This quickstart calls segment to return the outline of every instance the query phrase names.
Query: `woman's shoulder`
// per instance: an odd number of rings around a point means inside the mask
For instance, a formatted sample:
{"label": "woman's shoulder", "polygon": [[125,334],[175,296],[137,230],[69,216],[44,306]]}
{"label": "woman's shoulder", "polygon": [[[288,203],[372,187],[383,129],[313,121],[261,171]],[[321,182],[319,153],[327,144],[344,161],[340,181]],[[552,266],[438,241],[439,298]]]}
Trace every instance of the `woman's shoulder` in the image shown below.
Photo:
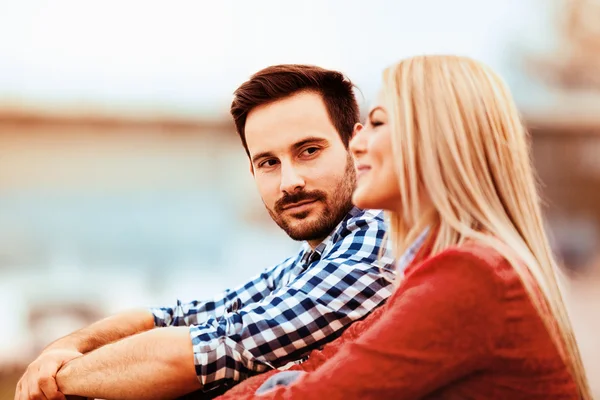
{"label": "woman's shoulder", "polygon": [[[510,265],[500,252],[482,244],[474,243],[468,243],[450,247],[421,261],[407,272],[393,297],[388,303],[389,307],[403,313],[414,304],[415,310],[424,310],[429,305],[431,318],[452,323],[466,319],[464,323],[474,324],[473,315],[494,315],[493,321],[497,329],[505,318],[502,310],[505,306],[507,286],[502,275],[506,265]],[[490,321],[483,318],[475,320]]]}
{"label": "woman's shoulder", "polygon": [[416,285],[436,286],[430,290],[447,294],[464,290],[471,290],[475,287],[487,290],[489,298],[505,299],[507,295],[515,291],[522,292],[522,284],[516,269],[509,261],[507,257],[512,256],[514,262],[521,262],[508,247],[504,249],[499,246],[502,251],[483,243],[473,240],[462,244],[450,247],[417,263],[407,270],[400,286],[408,287]]}
{"label": "woman's shoulder", "polygon": [[435,271],[442,268],[446,271],[449,270],[464,270],[468,269],[473,271],[503,278],[509,273],[514,270],[507,258],[508,254],[511,254],[511,250],[507,247],[505,252],[501,252],[497,249],[486,244],[475,240],[471,240],[462,244],[449,247],[442,251],[432,256],[426,258],[416,265],[411,268],[410,273]]}
{"label": "woman's shoulder", "polygon": [[437,256],[441,258],[459,257],[470,260],[478,265],[484,266],[490,268],[496,268],[503,267],[508,264],[507,256],[513,253],[509,247],[503,245],[498,242],[498,247],[503,248],[503,252],[488,244],[475,240],[469,240],[462,244],[458,245],[452,246],[439,253]]}

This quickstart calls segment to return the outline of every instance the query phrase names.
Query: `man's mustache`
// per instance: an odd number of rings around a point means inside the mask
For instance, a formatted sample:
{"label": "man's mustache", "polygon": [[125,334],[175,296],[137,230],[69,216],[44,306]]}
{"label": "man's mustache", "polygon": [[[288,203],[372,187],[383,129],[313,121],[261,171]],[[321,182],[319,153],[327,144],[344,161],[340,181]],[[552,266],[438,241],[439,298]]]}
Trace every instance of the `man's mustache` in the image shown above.
{"label": "man's mustache", "polygon": [[276,202],[274,208],[277,213],[283,212],[285,207],[304,201],[322,201],[326,199],[325,193],[318,191],[306,192],[305,190],[300,192],[296,192],[292,194],[285,195]]}

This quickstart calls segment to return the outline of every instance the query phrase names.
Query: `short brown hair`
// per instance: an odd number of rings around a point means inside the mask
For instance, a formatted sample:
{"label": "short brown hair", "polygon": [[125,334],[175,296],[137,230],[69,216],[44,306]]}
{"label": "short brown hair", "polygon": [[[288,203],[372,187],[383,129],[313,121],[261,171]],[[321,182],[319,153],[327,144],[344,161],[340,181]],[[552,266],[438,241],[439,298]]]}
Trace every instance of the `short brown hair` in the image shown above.
{"label": "short brown hair", "polygon": [[325,104],[330,120],[338,132],[343,143],[347,148],[352,135],[354,126],[359,120],[359,108],[354,94],[352,82],[340,72],[309,65],[285,64],[268,67],[257,72],[234,92],[234,97],[230,111],[247,154],[249,155],[245,134],[245,126],[248,113],[256,107],[285,98],[302,91],[312,91],[321,95]]}

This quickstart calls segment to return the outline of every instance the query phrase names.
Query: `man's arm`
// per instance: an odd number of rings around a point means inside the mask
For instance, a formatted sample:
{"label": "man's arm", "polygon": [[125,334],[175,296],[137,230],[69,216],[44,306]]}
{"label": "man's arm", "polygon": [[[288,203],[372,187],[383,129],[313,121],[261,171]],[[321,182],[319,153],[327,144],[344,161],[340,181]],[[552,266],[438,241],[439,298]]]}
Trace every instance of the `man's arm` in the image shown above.
{"label": "man's arm", "polygon": [[38,358],[31,363],[17,384],[15,399],[28,398],[63,398],[57,391],[55,376],[57,372],[63,365],[87,352],[129,336],[151,329],[154,325],[154,320],[151,312],[146,310],[135,310],[121,313],[97,322],[89,326],[64,337],[47,346]]}
{"label": "man's arm", "polygon": [[312,349],[332,340],[353,321],[363,317],[386,298],[392,289],[389,282],[381,278],[379,268],[364,262],[361,255],[339,257],[348,250],[346,244],[328,258],[322,259],[303,274],[257,303],[251,303],[234,312],[228,312],[221,318],[210,318],[205,323],[188,327],[171,327],[151,330],[105,346],[67,363],[59,372],[56,378],[58,388],[62,393],[90,397],[127,399],[175,397],[204,387],[208,389],[229,381],[239,381],[257,372],[262,372],[300,357]]}
{"label": "man's arm", "polygon": [[57,392],[55,377],[58,370],[68,362],[81,355],[122,339],[151,329],[155,326],[160,327],[190,325],[199,321],[205,321],[210,317],[221,318],[231,304],[230,300],[257,301],[269,293],[285,274],[287,266],[295,260],[289,259],[283,263],[265,271],[249,282],[235,290],[228,290],[207,301],[195,301],[183,304],[179,301],[176,307],[170,308],[156,308],[148,310],[139,310],[121,313],[100,321],[60,339],[49,345],[35,361],[30,364],[18,384],[15,399],[28,398],[27,393],[40,393],[41,387],[45,388],[44,395],[49,398],[65,398]]}
{"label": "man's arm", "polygon": [[75,395],[94,398],[116,398],[125,400],[174,398],[201,388],[195,372],[192,345],[187,327],[171,327],[148,331],[99,348],[81,357],[74,359],[61,368],[56,376],[56,381],[59,391],[66,395]]}
{"label": "man's arm", "polygon": [[120,313],[110,317],[101,320],[89,326],[57,340],[46,347],[44,351],[50,350],[63,349],[75,350],[81,353],[86,353],[108,344],[129,336],[152,329],[154,326],[154,318],[152,313],[147,310],[133,310]]}
{"label": "man's arm", "polygon": [[[173,340],[178,355],[176,359],[163,359],[159,364],[169,366],[181,361],[192,360],[189,366],[181,366],[182,371],[194,371],[197,376],[194,388],[189,385],[187,372],[175,373],[179,368],[162,369],[163,378],[155,378],[155,369],[160,368],[148,359],[146,365],[142,362],[149,351],[144,351],[145,345],[162,346],[155,351],[169,351],[172,341],[156,342],[136,342],[165,329],[150,331],[104,347],[94,352],[112,360],[112,370],[99,363],[100,372],[94,372],[95,362],[85,365],[84,377],[73,377],[78,373],[76,361],[89,360],[86,356],[72,362],[71,368],[62,372],[81,382],[98,376],[105,382],[126,381],[131,390],[143,390],[130,381],[152,382],[156,379],[165,379],[164,385],[183,385],[186,391],[201,387],[207,389],[231,381],[240,381],[248,376],[297,359],[311,350],[337,337],[346,326],[363,317],[383,302],[394,288],[381,274],[379,255],[383,232],[383,220],[372,219],[368,221],[361,220],[347,227],[344,236],[321,259],[314,262],[301,274],[262,299],[262,291],[251,297],[242,290],[231,301],[242,306],[237,309],[227,308],[222,316],[209,318],[201,324],[189,326],[181,337],[186,339],[186,349],[191,349],[193,356],[179,354],[181,342]],[[142,349],[140,353],[129,353],[125,350],[112,353],[111,349],[133,342]],[[194,314],[182,309],[173,314],[172,324],[176,321],[189,322]],[[121,373],[131,367],[135,375]],[[104,392],[93,394],[99,397],[110,397]],[[64,390],[79,389],[66,385]],[[76,393],[88,395],[88,391]],[[272,284],[263,280],[268,287]],[[114,374],[107,379],[106,374]],[[134,398],[141,393],[135,392]]]}

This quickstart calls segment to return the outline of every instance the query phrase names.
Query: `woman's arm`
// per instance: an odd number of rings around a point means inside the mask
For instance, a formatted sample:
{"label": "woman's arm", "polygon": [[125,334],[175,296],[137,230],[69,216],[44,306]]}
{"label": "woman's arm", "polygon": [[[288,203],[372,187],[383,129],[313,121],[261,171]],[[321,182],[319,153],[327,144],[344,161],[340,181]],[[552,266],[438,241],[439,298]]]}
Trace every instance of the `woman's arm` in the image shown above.
{"label": "woman's arm", "polygon": [[[311,373],[304,374],[295,384],[285,387],[279,387],[261,396],[256,395],[256,399],[307,398],[318,396],[329,400],[347,398],[387,398],[401,395],[403,399],[417,399],[433,392],[453,381],[486,366],[490,361],[496,342],[502,331],[505,318],[502,300],[501,286],[492,267],[466,252],[451,250],[431,259],[413,271],[394,295],[383,317],[355,341],[345,345],[331,358]],[[255,394],[247,394],[247,398],[253,398]]]}
{"label": "woman's arm", "polygon": [[[385,306],[381,306],[366,318],[353,324],[337,339],[327,344],[320,350],[315,350],[310,353],[308,360],[300,364],[296,364],[287,370],[291,371],[302,371],[307,372],[314,371],[328,360],[337,354],[344,344],[356,340],[366,328],[380,318],[382,314],[385,315]],[[255,376],[244,381],[231,389],[217,399],[224,400],[242,398],[253,395],[262,384],[281,371],[279,370],[273,370],[268,372]]]}

